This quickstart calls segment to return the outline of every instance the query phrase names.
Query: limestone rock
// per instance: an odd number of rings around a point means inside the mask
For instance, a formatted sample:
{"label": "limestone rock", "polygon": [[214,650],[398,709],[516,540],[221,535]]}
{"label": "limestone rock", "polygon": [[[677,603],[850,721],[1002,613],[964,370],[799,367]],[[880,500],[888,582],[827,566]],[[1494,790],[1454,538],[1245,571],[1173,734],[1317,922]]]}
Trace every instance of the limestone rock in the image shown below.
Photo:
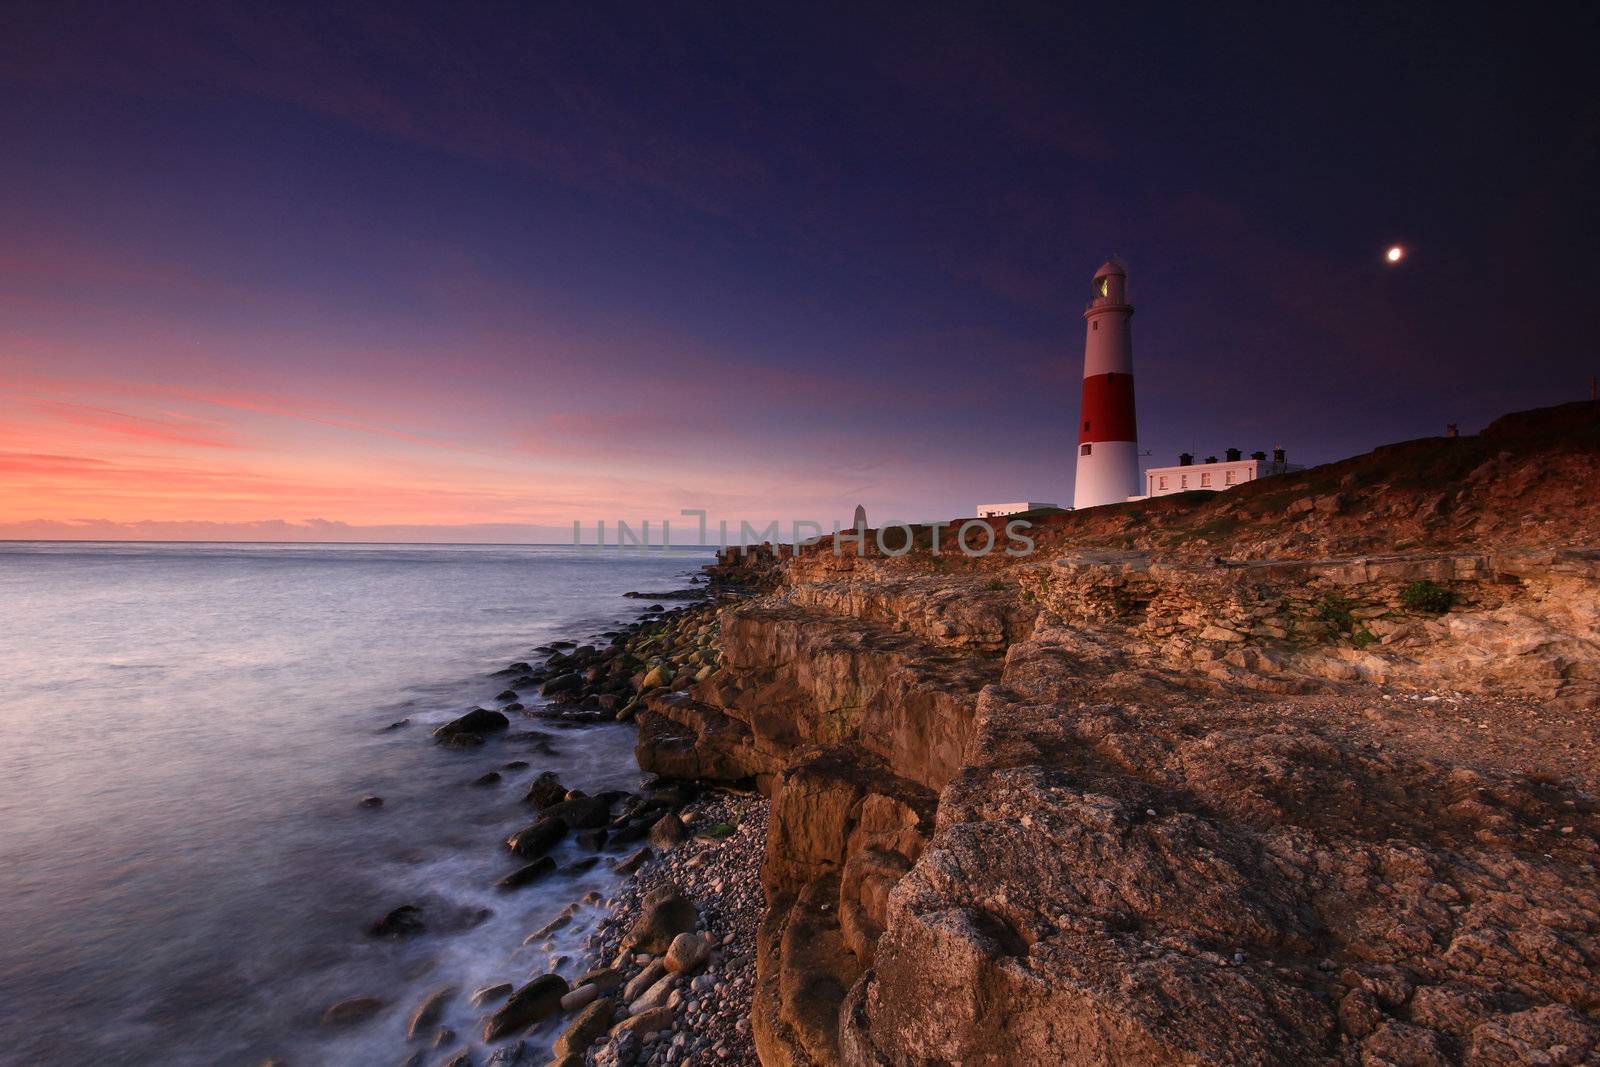
{"label": "limestone rock", "polygon": [[484,1041],[491,1042],[518,1033],[559,1011],[561,998],[569,991],[566,981],[557,975],[548,974],[535,979],[515,992],[487,1021],[484,1031]]}

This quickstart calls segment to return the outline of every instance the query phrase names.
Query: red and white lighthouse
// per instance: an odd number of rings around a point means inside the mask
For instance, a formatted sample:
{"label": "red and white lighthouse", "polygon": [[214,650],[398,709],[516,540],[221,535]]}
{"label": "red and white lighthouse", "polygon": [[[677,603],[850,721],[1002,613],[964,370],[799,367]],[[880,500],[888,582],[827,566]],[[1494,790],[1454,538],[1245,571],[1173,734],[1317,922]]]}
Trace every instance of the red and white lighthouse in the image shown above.
{"label": "red and white lighthouse", "polygon": [[1114,260],[1109,260],[1095,272],[1092,297],[1085,311],[1086,327],[1085,359],[1074,499],[1074,506],[1078,509],[1123,501],[1140,493],[1139,466],[1132,367],[1131,318],[1134,308],[1126,302],[1126,270]]}

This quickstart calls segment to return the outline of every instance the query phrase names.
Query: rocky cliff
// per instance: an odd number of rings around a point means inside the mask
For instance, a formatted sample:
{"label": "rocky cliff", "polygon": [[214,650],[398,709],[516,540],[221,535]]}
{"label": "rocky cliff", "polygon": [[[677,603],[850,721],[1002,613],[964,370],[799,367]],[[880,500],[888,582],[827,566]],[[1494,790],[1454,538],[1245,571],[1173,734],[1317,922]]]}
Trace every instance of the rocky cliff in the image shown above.
{"label": "rocky cliff", "polygon": [[1600,407],[1572,405],[1504,418],[1477,437],[1416,442],[1233,490],[1039,517],[1036,553],[1024,557],[933,555],[926,527],[904,556],[824,542],[799,552],[722,561],[752,594],[720,608],[720,668],[685,690],[656,689],[640,717],[640,764],[669,777],[752,782],[771,798],[753,1026],[763,1064],[1600,1064],[1600,809],[1595,718],[1600,694]]}

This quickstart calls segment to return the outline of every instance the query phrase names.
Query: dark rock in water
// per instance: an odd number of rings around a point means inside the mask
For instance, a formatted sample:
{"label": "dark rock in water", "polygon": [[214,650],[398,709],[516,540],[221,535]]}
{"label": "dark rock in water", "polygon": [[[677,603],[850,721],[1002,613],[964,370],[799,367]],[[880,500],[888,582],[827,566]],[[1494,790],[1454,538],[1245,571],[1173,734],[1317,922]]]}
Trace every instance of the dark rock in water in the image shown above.
{"label": "dark rock in water", "polygon": [[489,1057],[487,1061],[487,1067],[515,1067],[528,1061],[525,1056],[526,1050],[525,1044],[520,1040],[511,1045],[503,1046],[495,1050]]}
{"label": "dark rock in water", "polygon": [[600,695],[596,699],[596,704],[603,711],[614,713],[621,703],[621,699],[618,695],[610,693],[605,693]]}
{"label": "dark rock in water", "polygon": [[437,1024],[449,1002],[455,997],[457,991],[454,987],[437,990],[424,999],[414,1011],[409,1021],[406,1036],[408,1041],[417,1041]]}
{"label": "dark rock in water", "polygon": [[568,672],[556,676],[545,682],[540,690],[541,695],[547,698],[555,698],[578,691],[582,685],[582,677],[576,672]]}
{"label": "dark rock in water", "polygon": [[615,827],[610,830],[610,844],[615,845],[626,844],[641,840],[646,837],[655,820],[650,816],[631,820],[621,827]]}
{"label": "dark rock in water", "polygon": [[527,858],[537,857],[545,853],[567,833],[568,826],[562,819],[547,816],[509,836],[506,841],[506,845],[514,854]]}
{"label": "dark rock in water", "polygon": [[[398,1067],[422,1067],[426,1062],[426,1058],[421,1051],[414,1051],[401,1061]],[[263,1065],[263,1067],[269,1067],[269,1065]]]}
{"label": "dark rock in water", "polygon": [[694,904],[671,884],[661,886],[647,894],[641,902],[639,916],[623,940],[624,947],[634,950],[659,954],[665,952],[677,934],[694,931],[698,913]]}
{"label": "dark rock in water", "polygon": [[581,847],[594,851],[598,851],[606,845],[608,834],[607,829],[597,828],[583,831],[575,835],[575,839]]}
{"label": "dark rock in water", "polygon": [[567,790],[554,772],[546,771],[539,774],[530,785],[525,800],[542,811],[565,799]]}
{"label": "dark rock in water", "polygon": [[576,647],[576,642],[568,640],[558,640],[549,642],[550,647],[556,649],[570,649]]}
{"label": "dark rock in water", "polygon": [[519,695],[514,689],[506,689],[497,695],[495,699],[503,702],[514,701],[518,699]]}
{"label": "dark rock in water", "polygon": [[395,731],[407,727],[410,723],[410,718],[406,718],[394,722],[383,728],[380,732],[386,732]]}
{"label": "dark rock in water", "polygon": [[531,669],[530,664],[524,661],[516,661],[509,665],[508,670],[521,672],[525,672]]}
{"label": "dark rock in water", "polygon": [[509,728],[509,720],[503,713],[482,708],[476,708],[466,714],[439,727],[432,734],[439,743],[475,745],[483,743],[483,735]]}
{"label": "dark rock in water", "polygon": [[490,771],[473,780],[472,785],[477,786],[489,786],[497,784],[502,781],[502,777],[500,773],[495,771]]}
{"label": "dark rock in water", "polygon": [[386,1002],[379,998],[367,996],[357,996],[340,1001],[328,1007],[322,1015],[322,1024],[329,1026],[349,1026],[369,1021],[386,1007]]}
{"label": "dark rock in water", "polygon": [[470,1049],[464,1049],[452,1057],[441,1066],[443,1067],[473,1067],[473,1061]]}
{"label": "dark rock in water", "polygon": [[508,712],[519,712],[524,710],[524,705],[516,701],[504,705],[501,711]]}
{"label": "dark rock in water", "polygon": [[432,1043],[434,1049],[439,1049],[447,1047],[455,1042],[457,1035],[455,1031],[448,1027],[440,1027],[434,1036]]}
{"label": "dark rock in water", "polygon": [[371,794],[368,794],[361,797],[357,802],[359,807],[366,808],[374,808],[381,807],[384,802],[383,797]]}
{"label": "dark rock in water", "polygon": [[508,770],[518,770],[528,768],[529,762],[522,760],[513,760],[503,765],[503,769]]}
{"label": "dark rock in water", "polygon": [[610,804],[614,804],[634,795],[625,790],[615,789],[598,792],[596,796]]}
{"label": "dark rock in water", "polygon": [[490,909],[468,907],[438,898],[429,898],[420,903],[409,903],[397,907],[367,928],[368,935],[375,938],[395,940],[417,936],[425,932],[452,933],[470,929],[487,920],[493,913]]}
{"label": "dark rock in water", "polygon": [[562,869],[562,873],[567,874],[576,874],[585,872],[591,869],[597,865],[599,861],[599,857],[595,856],[590,856],[573,862]]}
{"label": "dark rock in water", "polygon": [[571,798],[541,809],[542,813],[548,816],[558,818],[574,829],[587,829],[605,826],[609,819],[609,803],[601,797],[580,796]]}
{"label": "dark rock in water", "polygon": [[421,907],[408,904],[399,906],[368,927],[368,935],[375,938],[398,939],[420,935],[425,929]]}
{"label": "dark rock in water", "polygon": [[550,856],[544,856],[500,879],[495,887],[503,891],[521,888],[545,877],[556,869],[555,861]]}
{"label": "dark rock in water", "polygon": [[510,983],[500,983],[493,985],[482,987],[474,991],[470,999],[471,1004],[475,1007],[479,1007],[503,999],[512,993],[515,987]]}
{"label": "dark rock in water", "polygon": [[560,1011],[560,999],[569,991],[568,983],[558,975],[548,974],[535,979],[514,993],[489,1019],[484,1030],[484,1041],[494,1041],[526,1029]]}

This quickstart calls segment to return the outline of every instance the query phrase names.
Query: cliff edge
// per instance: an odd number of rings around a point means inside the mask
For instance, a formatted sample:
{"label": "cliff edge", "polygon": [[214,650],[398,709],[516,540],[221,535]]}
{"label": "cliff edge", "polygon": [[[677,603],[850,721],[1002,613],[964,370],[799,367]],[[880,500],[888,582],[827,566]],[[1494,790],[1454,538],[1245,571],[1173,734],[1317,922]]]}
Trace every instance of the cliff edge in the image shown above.
{"label": "cliff edge", "polygon": [[934,555],[927,527],[904,556],[828,543],[721,562],[752,593],[720,608],[720,669],[685,691],[655,690],[640,717],[639,762],[666,777],[756,784],[772,801],[761,877],[766,896],[753,1024],[763,1064],[1600,1064],[1600,745],[1600,404],[1579,404],[1505,417],[1476,437],[1420,441],[1230,490],[1037,517],[1036,552],[1025,557]]}

